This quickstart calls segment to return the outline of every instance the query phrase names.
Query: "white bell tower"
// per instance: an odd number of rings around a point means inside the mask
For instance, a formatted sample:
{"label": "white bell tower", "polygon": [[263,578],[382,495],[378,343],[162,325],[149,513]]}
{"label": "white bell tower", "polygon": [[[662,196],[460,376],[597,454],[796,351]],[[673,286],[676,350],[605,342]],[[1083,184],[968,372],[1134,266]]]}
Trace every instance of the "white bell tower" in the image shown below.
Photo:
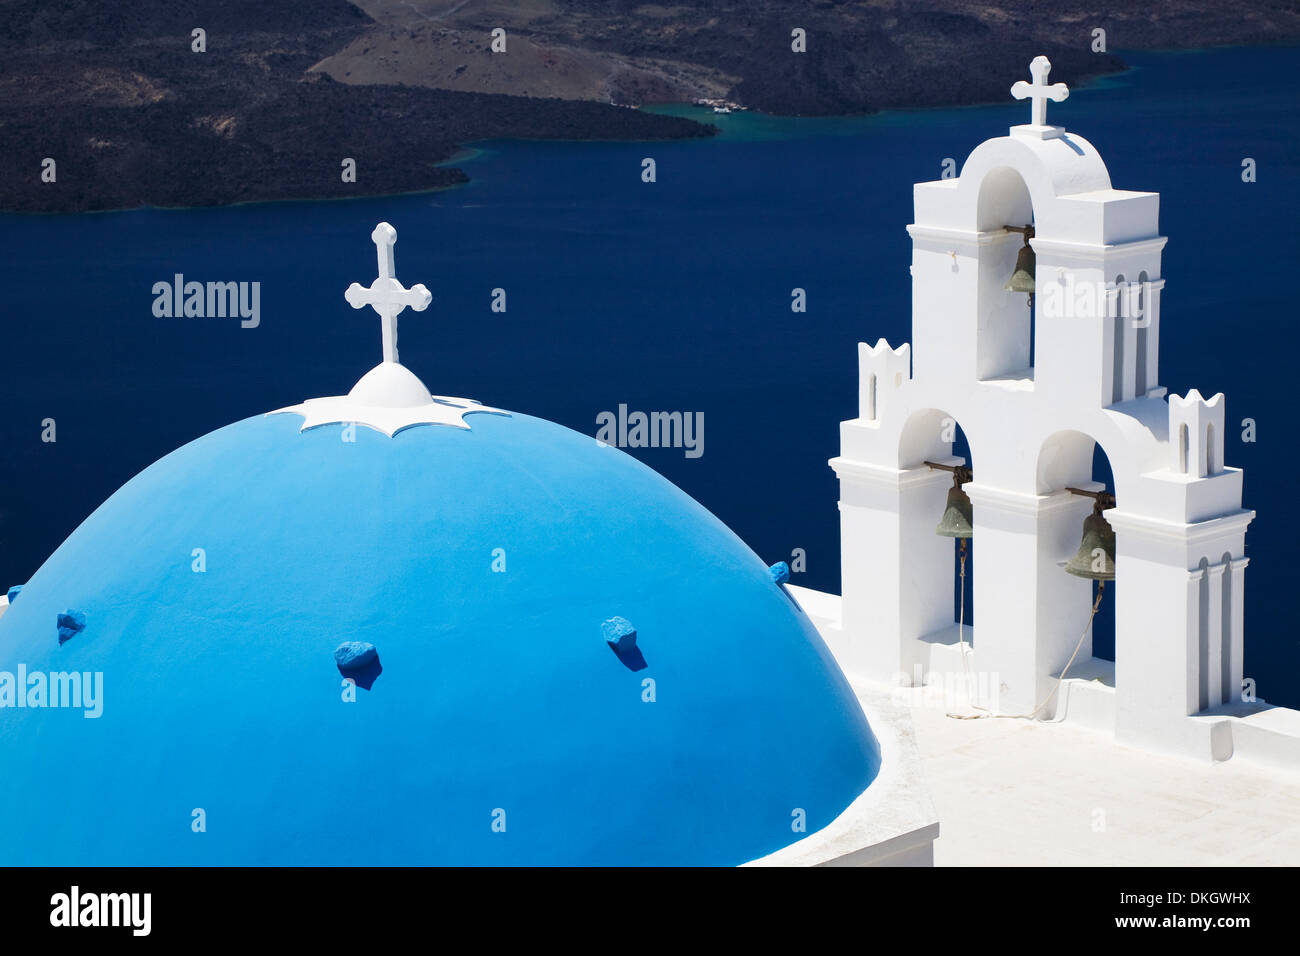
{"label": "white bell tower", "polygon": [[[1162,238],[1158,229],[1159,194],[1114,189],[1100,155],[1090,142],[1046,121],[1047,101],[1067,98],[1064,84],[1047,85],[1048,60],[1038,56],[1030,67],[1034,83],[1016,83],[1012,95],[1031,99],[1032,121],[976,147],[956,177],[914,186],[912,346],[860,345],[859,417],[841,424],[841,455],[831,461],[840,482],[843,600],[837,653],[848,669],[872,678],[910,683],[954,644],[954,541],[934,534],[953,476],[922,463],[952,463],[954,424],[962,428],[971,450],[974,566],[972,671],[994,678],[984,704],[1003,714],[1024,714],[1048,697],[1089,619],[1093,583],[1064,572],[1094,502],[1065,489],[1102,490],[1091,481],[1094,444],[1100,444],[1112,467],[1116,505],[1104,514],[1117,534],[1116,577],[1104,600],[1115,600],[1116,655],[1107,714],[1118,737],[1156,748],[1208,754],[1217,746],[1206,724],[1188,717],[1238,699],[1242,683],[1244,534],[1255,513],[1241,508],[1242,472],[1224,465],[1224,398],[1167,397],[1158,377]],[[1027,240],[1036,263],[1032,297],[1005,288]],[[1091,634],[1078,655],[1086,669],[1106,671],[1105,663],[1091,660]],[[1062,705],[1061,695],[1036,716],[1051,718]]]}

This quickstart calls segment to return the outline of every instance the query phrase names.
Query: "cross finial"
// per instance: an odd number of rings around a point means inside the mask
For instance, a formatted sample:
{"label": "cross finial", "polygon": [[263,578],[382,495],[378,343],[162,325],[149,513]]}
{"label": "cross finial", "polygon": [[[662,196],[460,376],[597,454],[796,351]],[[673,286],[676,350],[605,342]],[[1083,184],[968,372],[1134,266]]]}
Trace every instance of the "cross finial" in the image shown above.
{"label": "cross finial", "polygon": [[1033,82],[1017,81],[1011,88],[1010,93],[1017,99],[1031,98],[1031,125],[1041,127],[1046,126],[1046,103],[1048,99],[1058,102],[1064,101],[1069,96],[1069,88],[1063,83],[1047,84],[1047,78],[1051,68],[1050,62],[1046,56],[1039,55],[1034,58],[1030,65],[1030,71]]}
{"label": "cross finial", "polygon": [[398,314],[408,306],[417,311],[423,311],[431,302],[431,294],[423,284],[418,284],[409,289],[404,288],[394,277],[394,247],[396,240],[396,230],[388,222],[382,222],[375,227],[371,237],[377,249],[379,275],[367,289],[354,281],[346,290],[345,298],[355,310],[370,305],[382,318],[383,361],[396,363],[398,359],[396,344]]}

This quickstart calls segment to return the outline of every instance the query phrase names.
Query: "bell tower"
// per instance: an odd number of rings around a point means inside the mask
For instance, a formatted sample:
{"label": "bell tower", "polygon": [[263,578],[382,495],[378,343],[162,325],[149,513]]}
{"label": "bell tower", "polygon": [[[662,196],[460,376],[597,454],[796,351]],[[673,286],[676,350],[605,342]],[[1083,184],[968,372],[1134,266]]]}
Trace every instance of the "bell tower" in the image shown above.
{"label": "bell tower", "polygon": [[[912,344],[859,346],[859,416],[841,424],[841,454],[830,462],[840,482],[843,594],[836,650],[849,671],[910,685],[943,658],[984,674],[989,690],[980,704],[993,712],[1051,718],[1067,703],[1052,691],[1072,655],[1096,672],[1108,668],[1091,657],[1090,615],[1096,592],[1086,563],[1065,569],[1079,547],[1084,518],[1095,512],[1094,541],[1115,533],[1114,578],[1116,652],[1105,719],[1118,736],[1160,748],[1207,753],[1212,744],[1190,716],[1240,694],[1241,603],[1244,533],[1254,513],[1241,509],[1241,471],[1223,465],[1223,398],[1167,398],[1158,376],[1162,251],[1158,194],[1115,189],[1094,145],[1046,119],[1047,104],[1068,98],[1065,84],[1047,84],[1050,63],[1040,55],[1011,93],[1032,103],[1030,121],[976,147],[955,179],[915,184],[912,241]],[[967,468],[972,478],[960,484],[973,505],[974,623],[959,642],[954,617],[954,542],[936,529],[957,470]],[[1099,444],[1109,461],[1116,486],[1105,489],[1092,480],[1093,451]],[[967,438],[973,461],[952,457],[956,426]]]}

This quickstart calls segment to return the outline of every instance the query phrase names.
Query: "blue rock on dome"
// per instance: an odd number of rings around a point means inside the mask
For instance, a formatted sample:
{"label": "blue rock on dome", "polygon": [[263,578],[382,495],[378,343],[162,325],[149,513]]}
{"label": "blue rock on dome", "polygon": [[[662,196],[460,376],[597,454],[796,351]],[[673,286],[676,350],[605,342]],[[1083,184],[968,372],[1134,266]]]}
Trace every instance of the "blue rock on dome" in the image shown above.
{"label": "blue rock on dome", "polygon": [[63,644],[84,629],[86,624],[86,617],[84,613],[70,609],[57,615],[56,621],[59,644]]}
{"label": "blue rock on dome", "polygon": [[337,668],[342,675],[354,681],[357,686],[370,690],[378,676],[383,672],[375,646],[368,642],[352,641],[343,643],[335,649],[334,656]]}
{"label": "blue rock on dome", "polygon": [[624,618],[615,615],[601,624],[602,635],[616,656],[629,670],[638,671],[646,669],[648,664],[643,654],[637,646],[637,632],[631,623]]}
{"label": "blue rock on dome", "polygon": [[[808,834],[830,824],[877,776],[881,754],[855,696],[812,624],[773,582],[766,565],[716,517],[635,458],[555,424],[525,415],[468,415],[469,429],[418,425],[390,437],[362,426],[344,443],[337,424],[300,431],[302,417],[285,414],[250,418],[201,437],[145,469],[90,515],[43,564],[0,620],[0,671],[103,671],[111,688],[100,720],[53,708],[7,709],[0,738],[0,828],[23,838],[0,841],[0,865],[740,865],[805,836],[791,831],[791,809],[804,809]],[[342,637],[383,646],[382,692],[349,696],[331,662]],[[592,633],[615,610],[639,629],[658,693],[643,699],[644,678]],[[93,637],[57,646],[48,623],[71,605],[95,623]],[[198,543],[223,557],[219,588],[180,559]],[[195,837],[187,823],[196,805],[220,818],[220,838]],[[491,812],[509,812],[509,836],[492,832]],[[489,570],[495,548],[509,551],[509,573]]]}
{"label": "blue rock on dome", "polygon": [[772,578],[773,582],[779,585],[787,583],[790,578],[790,569],[788,563],[781,561],[773,564],[769,568],[769,572]]}
{"label": "blue rock on dome", "polygon": [[334,659],[339,670],[346,673],[350,670],[360,669],[378,659],[377,650],[373,644],[366,642],[352,641],[341,644],[334,652]]}
{"label": "blue rock on dome", "polygon": [[621,617],[615,616],[603,622],[601,626],[603,637],[610,646],[620,650],[629,650],[635,646],[637,636],[636,631],[629,621]]}

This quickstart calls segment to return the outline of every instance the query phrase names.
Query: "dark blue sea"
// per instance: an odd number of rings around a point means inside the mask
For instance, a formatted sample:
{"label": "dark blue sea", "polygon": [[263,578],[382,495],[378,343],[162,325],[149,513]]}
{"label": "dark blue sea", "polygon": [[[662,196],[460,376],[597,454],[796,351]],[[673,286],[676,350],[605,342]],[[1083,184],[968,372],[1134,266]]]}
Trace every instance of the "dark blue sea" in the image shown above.
{"label": "dark blue sea", "polygon": [[[0,585],[23,583],[76,525],[126,480],[170,450],[232,421],[314,397],[343,393],[380,358],[378,320],[345,304],[344,288],[375,276],[370,230],[382,219],[397,226],[397,277],[429,286],[434,304],[400,320],[400,356],[436,393],[471,397],[595,434],[597,413],[619,409],[704,412],[704,455],[688,459],[680,448],[633,452],[715,512],[770,563],[804,548],[808,568],[794,583],[839,591],[837,485],[826,461],[837,453],[838,422],[856,415],[856,341],[909,340],[911,183],[938,178],[945,157],[961,162],[979,142],[1025,120],[1025,104],[1003,105],[809,121],[738,114],[720,118],[724,135],[707,141],[639,143],[491,142],[459,161],[474,181],[452,191],[371,199],[81,215],[0,217],[0,450]],[[1160,382],[1172,391],[1227,392],[1229,464],[1246,468],[1245,504],[1260,513],[1247,535],[1246,670],[1266,700],[1300,707],[1300,635],[1291,623],[1298,548],[1294,438],[1300,153],[1298,146],[1300,47],[1127,55],[1134,69],[1073,93],[1048,115],[1098,146],[1118,188],[1159,191],[1165,247]],[[177,273],[191,280],[261,282],[261,325],[244,330],[236,318],[155,318],[151,288]],[[1096,653],[1113,656],[1112,623],[1098,623]],[[1255,419],[1258,441],[1243,444],[1238,422]],[[807,313],[791,313],[794,287],[807,291]],[[656,159],[657,183],[640,180],[644,157]],[[1245,157],[1257,160],[1258,182],[1241,182]],[[495,288],[506,289],[507,312],[490,311]],[[40,441],[46,418],[56,420],[57,442]]]}

